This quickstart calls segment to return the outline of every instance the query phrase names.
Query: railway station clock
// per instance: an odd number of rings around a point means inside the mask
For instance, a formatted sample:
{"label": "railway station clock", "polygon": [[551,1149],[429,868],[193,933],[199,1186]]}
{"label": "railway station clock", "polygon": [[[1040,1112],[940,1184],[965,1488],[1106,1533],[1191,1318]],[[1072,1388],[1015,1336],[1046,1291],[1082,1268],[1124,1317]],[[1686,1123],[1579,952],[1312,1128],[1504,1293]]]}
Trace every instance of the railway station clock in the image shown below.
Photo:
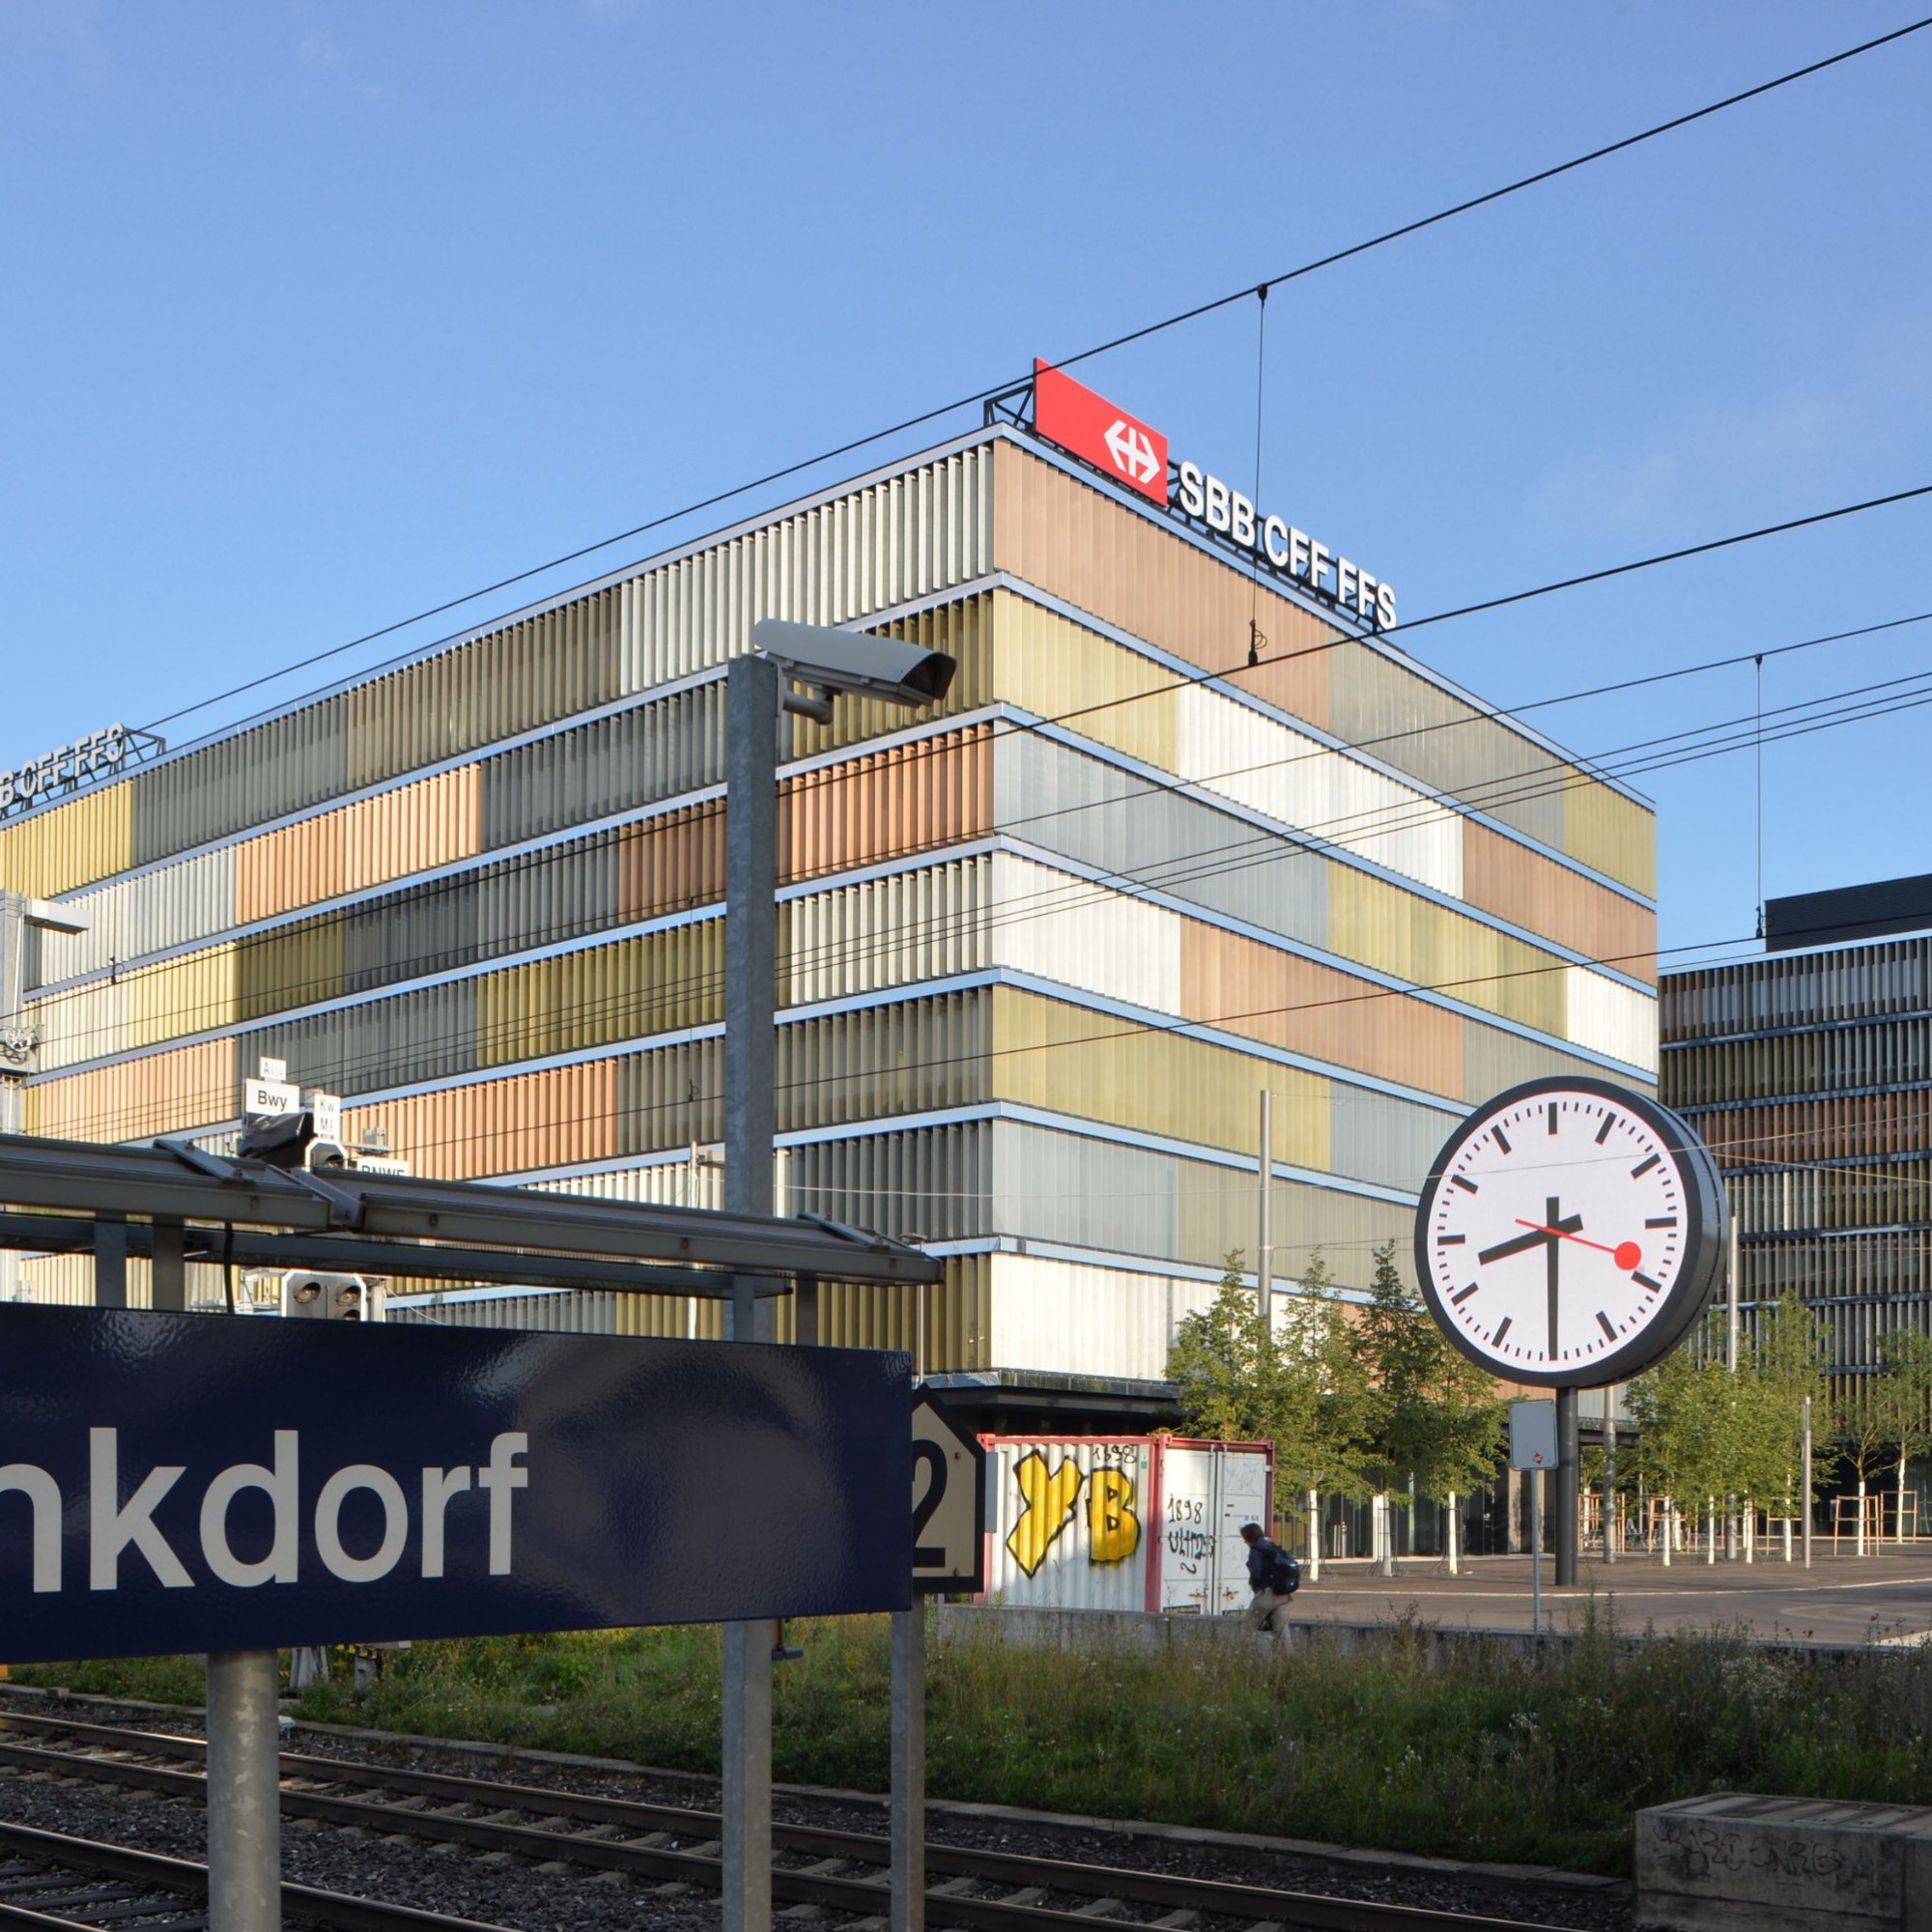
{"label": "railway station clock", "polygon": [[1416,1271],[1432,1313],[1453,1344],[1492,1375],[1523,1384],[1569,1388],[1601,1386],[1632,1378],[1669,1352],[1704,1307],[1722,1273],[1726,1202],[1711,1154],[1687,1122],[1646,1096],[1594,1078],[1566,1076],[1533,1081],[1507,1091],[1474,1111],[1451,1135],[1431,1171],[1420,1200],[1415,1230]]}

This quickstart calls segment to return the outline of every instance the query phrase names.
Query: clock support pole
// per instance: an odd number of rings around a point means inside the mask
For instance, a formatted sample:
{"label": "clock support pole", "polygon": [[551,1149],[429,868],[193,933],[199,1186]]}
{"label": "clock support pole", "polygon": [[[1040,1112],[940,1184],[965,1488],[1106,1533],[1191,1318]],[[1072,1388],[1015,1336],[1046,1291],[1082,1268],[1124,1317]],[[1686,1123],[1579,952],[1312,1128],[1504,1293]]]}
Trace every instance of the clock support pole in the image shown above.
{"label": "clock support pole", "polygon": [[1555,1582],[1558,1587],[1575,1586],[1579,1580],[1578,1524],[1580,1494],[1580,1463],[1578,1430],[1578,1390],[1572,1385],[1555,1390],[1555,1416],[1557,1440],[1556,1493],[1552,1536],[1555,1559]]}

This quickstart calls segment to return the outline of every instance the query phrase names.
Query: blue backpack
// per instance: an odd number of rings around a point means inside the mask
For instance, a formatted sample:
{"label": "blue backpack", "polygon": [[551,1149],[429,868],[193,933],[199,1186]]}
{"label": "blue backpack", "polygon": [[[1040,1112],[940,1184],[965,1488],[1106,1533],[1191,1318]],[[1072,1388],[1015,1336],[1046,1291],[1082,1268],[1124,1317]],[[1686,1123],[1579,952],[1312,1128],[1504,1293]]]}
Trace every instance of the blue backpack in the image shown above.
{"label": "blue backpack", "polygon": [[1291,1596],[1299,1588],[1301,1580],[1301,1568],[1297,1558],[1277,1547],[1271,1561],[1267,1586],[1278,1595]]}

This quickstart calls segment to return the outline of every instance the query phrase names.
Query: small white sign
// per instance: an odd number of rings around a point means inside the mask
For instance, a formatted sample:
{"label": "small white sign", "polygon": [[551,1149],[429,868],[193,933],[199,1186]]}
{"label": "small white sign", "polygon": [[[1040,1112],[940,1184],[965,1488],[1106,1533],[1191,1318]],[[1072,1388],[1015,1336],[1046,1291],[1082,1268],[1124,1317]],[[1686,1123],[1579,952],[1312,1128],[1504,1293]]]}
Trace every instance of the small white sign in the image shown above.
{"label": "small white sign", "polygon": [[299,1089],[287,1083],[258,1078],[242,1082],[242,1111],[245,1116],[274,1116],[298,1111],[301,1105]]}
{"label": "small white sign", "polygon": [[353,1165],[357,1171],[380,1175],[408,1176],[411,1172],[408,1160],[394,1155],[367,1153],[358,1151],[353,1153]]}
{"label": "small white sign", "polygon": [[284,1059],[263,1056],[258,1059],[258,1075],[262,1081],[278,1084],[287,1082],[288,1065]]}
{"label": "small white sign", "polygon": [[1522,1400],[1509,1404],[1510,1465],[1522,1470],[1555,1468],[1557,1462],[1555,1405],[1553,1401]]}
{"label": "small white sign", "polygon": [[308,1095],[308,1104],[312,1112],[312,1124],[315,1139],[340,1144],[342,1128],[342,1098],[316,1089]]}

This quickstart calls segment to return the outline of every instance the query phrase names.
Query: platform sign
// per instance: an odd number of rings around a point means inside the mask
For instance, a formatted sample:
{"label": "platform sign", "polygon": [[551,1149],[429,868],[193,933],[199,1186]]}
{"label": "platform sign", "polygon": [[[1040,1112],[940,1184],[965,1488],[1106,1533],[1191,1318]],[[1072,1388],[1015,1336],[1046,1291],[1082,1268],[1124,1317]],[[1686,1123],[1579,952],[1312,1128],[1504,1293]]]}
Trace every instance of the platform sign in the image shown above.
{"label": "platform sign", "polygon": [[982,1589],[985,1523],[985,1454],[976,1435],[953,1418],[928,1394],[919,1399],[912,1411],[912,1522],[913,1530],[912,1574],[916,1590],[927,1593],[967,1593]]}
{"label": "platform sign", "polygon": [[1554,1402],[1550,1400],[1522,1400],[1509,1403],[1510,1467],[1520,1470],[1553,1469],[1557,1464],[1557,1441]]}
{"label": "platform sign", "polygon": [[904,1354],[442,1328],[220,1320],[212,1316],[9,1305],[0,1314],[0,1648],[16,1662],[325,1644],[349,1632],[370,1640],[894,1610],[910,1605],[911,1534],[907,1509],[909,1365]]}

